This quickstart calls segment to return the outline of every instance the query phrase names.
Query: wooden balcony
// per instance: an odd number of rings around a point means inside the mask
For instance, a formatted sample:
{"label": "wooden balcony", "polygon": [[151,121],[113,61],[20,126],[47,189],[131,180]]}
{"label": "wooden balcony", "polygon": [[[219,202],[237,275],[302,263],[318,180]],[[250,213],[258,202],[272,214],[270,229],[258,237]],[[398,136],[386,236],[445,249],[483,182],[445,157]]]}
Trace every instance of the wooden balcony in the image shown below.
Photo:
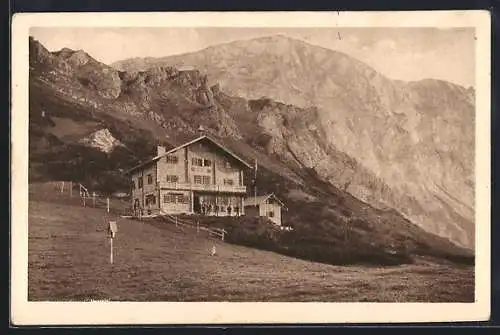
{"label": "wooden balcony", "polygon": [[234,185],[222,185],[206,184],[184,183],[171,183],[163,181],[159,183],[158,187],[162,189],[187,190],[197,191],[216,192],[222,192],[243,194],[247,192],[246,186]]}

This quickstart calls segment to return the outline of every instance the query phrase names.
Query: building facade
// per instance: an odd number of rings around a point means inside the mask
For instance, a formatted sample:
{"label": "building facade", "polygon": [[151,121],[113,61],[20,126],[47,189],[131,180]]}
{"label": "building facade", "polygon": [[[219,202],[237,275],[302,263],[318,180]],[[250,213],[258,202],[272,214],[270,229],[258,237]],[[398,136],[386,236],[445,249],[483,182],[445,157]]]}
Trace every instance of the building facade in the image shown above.
{"label": "building facade", "polygon": [[249,197],[244,200],[245,213],[249,216],[259,216],[266,217],[270,220],[277,225],[282,226],[282,209],[286,209],[282,201],[281,201],[273,194],[267,194],[269,195]]}
{"label": "building facade", "polygon": [[135,167],[128,171],[132,182],[132,206],[135,211],[140,211],[144,214],[164,213],[169,214],[197,214],[221,216],[236,216],[245,215],[244,199],[246,192],[246,187],[244,183],[244,169],[251,168],[249,164],[237,156],[208,136],[204,135],[168,151],[159,145],[156,157]]}

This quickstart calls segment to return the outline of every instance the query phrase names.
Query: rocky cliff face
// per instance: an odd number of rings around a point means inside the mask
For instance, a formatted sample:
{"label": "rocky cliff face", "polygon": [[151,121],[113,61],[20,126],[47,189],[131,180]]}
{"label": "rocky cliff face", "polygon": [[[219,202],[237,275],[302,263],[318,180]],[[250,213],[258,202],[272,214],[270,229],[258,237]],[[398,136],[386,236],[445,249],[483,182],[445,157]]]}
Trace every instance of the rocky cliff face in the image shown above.
{"label": "rocky cliff face", "polygon": [[[408,83],[388,79],[363,63],[344,54],[281,36],[276,36],[244,41],[240,41],[208,48],[199,52],[163,58],[124,61],[113,65],[124,70],[144,69],[153,66],[183,63],[193,65],[207,72],[210,80],[220,84],[220,89],[230,95],[253,99],[269,98],[282,102],[282,105],[256,104],[251,108],[260,127],[269,137],[266,151],[314,169],[326,180],[377,206],[395,208],[416,223],[429,230],[470,247],[474,247],[474,91],[446,82],[431,79]],[[304,109],[294,109],[284,104],[291,104]]]}

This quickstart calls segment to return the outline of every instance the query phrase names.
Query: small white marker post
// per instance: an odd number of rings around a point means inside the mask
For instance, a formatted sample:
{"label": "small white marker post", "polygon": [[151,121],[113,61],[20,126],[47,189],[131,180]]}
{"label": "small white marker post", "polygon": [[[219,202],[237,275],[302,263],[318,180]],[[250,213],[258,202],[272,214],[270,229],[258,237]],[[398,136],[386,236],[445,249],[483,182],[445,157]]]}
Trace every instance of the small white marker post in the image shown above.
{"label": "small white marker post", "polygon": [[93,203],[93,207],[95,207],[95,192],[93,192],[92,195]]}
{"label": "small white marker post", "polygon": [[211,250],[211,256],[215,256],[216,254],[216,247],[214,243]]}
{"label": "small white marker post", "polygon": [[61,191],[59,192],[63,193],[64,189],[64,181],[62,181],[61,184]]}
{"label": "small white marker post", "polygon": [[199,236],[199,221],[197,221],[197,236]]}
{"label": "small white marker post", "polygon": [[113,264],[113,240],[116,235],[117,229],[118,231],[116,221],[110,221],[109,224],[108,230],[108,234],[110,238],[110,264]]}
{"label": "small white marker post", "polygon": [[110,201],[108,196],[107,198],[107,210],[108,214],[110,210]]}
{"label": "small white marker post", "polygon": [[68,182],[70,183],[69,187],[70,193],[70,198],[72,198],[72,190],[73,186],[72,181]]}

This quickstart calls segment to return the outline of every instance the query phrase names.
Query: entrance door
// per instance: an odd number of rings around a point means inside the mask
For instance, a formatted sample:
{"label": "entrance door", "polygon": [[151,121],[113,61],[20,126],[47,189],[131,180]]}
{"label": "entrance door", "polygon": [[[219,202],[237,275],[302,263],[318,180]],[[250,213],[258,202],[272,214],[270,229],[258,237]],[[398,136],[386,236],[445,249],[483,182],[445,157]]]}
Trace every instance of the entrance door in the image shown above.
{"label": "entrance door", "polygon": [[201,213],[201,208],[200,199],[199,195],[193,195],[193,209],[194,213],[198,213],[197,214]]}
{"label": "entrance door", "polygon": [[140,204],[139,199],[135,199],[134,201],[133,208],[133,215],[136,216],[137,216],[140,210]]}

